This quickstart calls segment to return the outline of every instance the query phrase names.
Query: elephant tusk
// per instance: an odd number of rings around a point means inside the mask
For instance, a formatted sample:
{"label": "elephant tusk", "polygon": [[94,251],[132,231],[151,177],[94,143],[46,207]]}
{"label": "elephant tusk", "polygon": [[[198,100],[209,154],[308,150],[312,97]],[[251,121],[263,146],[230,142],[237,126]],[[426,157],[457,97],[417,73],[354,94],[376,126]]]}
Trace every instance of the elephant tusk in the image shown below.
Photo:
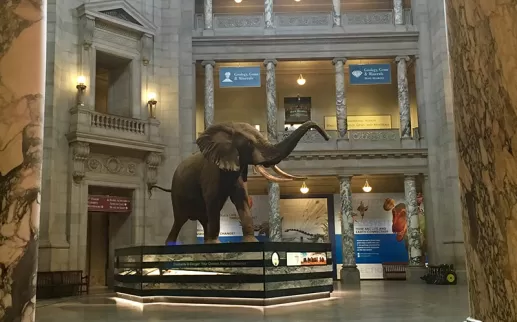
{"label": "elephant tusk", "polygon": [[275,182],[283,182],[292,181],[292,179],[285,178],[281,178],[274,176],[267,172],[267,171],[263,166],[259,165],[253,167],[265,178],[270,181]]}
{"label": "elephant tusk", "polygon": [[304,177],[292,175],[282,170],[276,165],[275,164],[272,168],[275,172],[281,176],[295,180],[299,180],[301,181],[303,180],[307,180],[307,177]]}

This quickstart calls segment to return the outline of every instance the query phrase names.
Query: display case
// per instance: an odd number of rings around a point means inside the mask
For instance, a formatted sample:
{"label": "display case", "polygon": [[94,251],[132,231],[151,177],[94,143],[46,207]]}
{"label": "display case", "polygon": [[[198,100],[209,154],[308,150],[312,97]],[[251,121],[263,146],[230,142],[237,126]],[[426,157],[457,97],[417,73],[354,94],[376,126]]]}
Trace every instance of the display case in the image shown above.
{"label": "display case", "polygon": [[142,246],[119,249],[115,250],[115,290],[119,297],[144,303],[161,302],[182,302],[223,304],[268,305],[329,297],[333,289],[333,269],[331,251],[331,245],[326,243],[302,243],[259,242],[255,243],[234,243],[166,246]]}

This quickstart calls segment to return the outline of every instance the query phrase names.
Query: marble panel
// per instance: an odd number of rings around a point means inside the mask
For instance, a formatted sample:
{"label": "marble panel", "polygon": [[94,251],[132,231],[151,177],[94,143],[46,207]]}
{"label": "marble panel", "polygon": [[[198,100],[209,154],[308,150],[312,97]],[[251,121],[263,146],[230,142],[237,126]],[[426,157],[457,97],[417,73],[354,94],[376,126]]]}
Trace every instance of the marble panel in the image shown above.
{"label": "marble panel", "polygon": [[300,288],[331,285],[333,284],[333,278],[322,278],[320,279],[311,279],[305,280],[291,281],[271,282],[265,283],[265,290],[268,291],[280,290],[285,289]]}
{"label": "marble panel", "polygon": [[142,283],[142,289],[147,290],[167,289],[168,290],[227,290],[250,291],[264,291],[264,283]]}
{"label": "marble panel", "polygon": [[307,266],[285,267],[267,267],[265,270],[265,275],[272,275],[293,274],[313,273],[320,272],[328,272],[333,271],[332,265],[324,265],[322,266]]}
{"label": "marble panel", "polygon": [[183,254],[174,254],[152,255],[143,255],[143,262],[156,262],[189,261],[214,261],[223,260],[227,261],[234,260],[263,260],[263,252],[233,252],[231,253],[205,253]]}

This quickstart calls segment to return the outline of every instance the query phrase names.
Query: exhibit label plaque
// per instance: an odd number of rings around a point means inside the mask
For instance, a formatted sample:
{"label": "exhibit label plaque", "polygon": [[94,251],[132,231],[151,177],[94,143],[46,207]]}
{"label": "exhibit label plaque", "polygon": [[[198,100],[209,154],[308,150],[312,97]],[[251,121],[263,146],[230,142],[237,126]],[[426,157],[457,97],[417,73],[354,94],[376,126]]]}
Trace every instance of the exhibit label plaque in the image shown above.
{"label": "exhibit label plaque", "polygon": [[[388,129],[392,129],[391,115],[349,115],[347,118],[347,130],[369,130]],[[337,130],[337,125],[336,116],[324,116],[324,126],[325,130]]]}
{"label": "exhibit label plaque", "polygon": [[287,252],[286,254],[287,262],[287,266],[308,266],[327,265],[327,260],[326,253],[320,252]]}
{"label": "exhibit label plaque", "polygon": [[92,195],[88,195],[88,211],[93,212],[109,212],[116,213],[114,212],[123,213],[127,213],[131,212],[131,198],[114,196]]}

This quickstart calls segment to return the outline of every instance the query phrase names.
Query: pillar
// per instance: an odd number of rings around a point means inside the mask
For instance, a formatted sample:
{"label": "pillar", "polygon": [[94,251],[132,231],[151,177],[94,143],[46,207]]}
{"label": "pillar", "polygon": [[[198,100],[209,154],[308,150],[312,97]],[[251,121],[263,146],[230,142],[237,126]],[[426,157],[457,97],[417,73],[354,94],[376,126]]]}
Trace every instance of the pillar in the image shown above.
{"label": "pillar", "polygon": [[266,85],[267,107],[267,137],[270,141],[275,142],[278,140],[277,133],[277,115],[278,111],[277,107],[276,90],[276,82],[275,67],[278,62],[274,59],[267,59],[263,62],[266,67]]}
{"label": "pillar", "polygon": [[471,318],[485,322],[517,321],[517,270],[517,212],[516,208],[517,174],[516,142],[517,114],[517,99],[516,74],[517,49],[516,32],[517,10],[516,1],[468,0],[445,0],[449,48],[449,65],[451,70],[453,101],[453,115],[459,163],[459,174],[469,293]]}
{"label": "pillar", "polygon": [[403,25],[404,23],[404,15],[403,0],[393,0],[394,6],[394,19],[395,25]]}
{"label": "pillar", "polygon": [[265,13],[264,11],[265,24],[265,28],[270,29],[270,28],[274,28],[273,14],[273,0],[264,0],[264,5]]}
{"label": "pillar", "polygon": [[354,245],[354,225],[352,205],[351,180],[352,176],[339,176],[339,184],[340,200],[341,206],[340,206],[342,246],[342,267],[340,274],[341,283],[346,284],[358,284],[360,281],[360,275],[356,265]]}
{"label": "pillar", "polygon": [[409,60],[409,56],[396,56],[397,68],[398,96],[400,119],[400,123],[401,139],[411,139],[411,115],[410,110],[409,95],[407,73],[407,64]]}
{"label": "pillar", "polygon": [[204,0],[204,29],[207,30],[213,30],[213,15],[212,4],[212,0]]}
{"label": "pillar", "polygon": [[347,110],[346,101],[345,82],[344,65],[346,61],[346,58],[336,58],[332,60],[335,67],[335,74],[336,96],[336,113],[337,129],[339,134],[339,138],[345,138],[347,134]]}
{"label": "pillar", "polygon": [[40,213],[40,195],[43,149],[43,128],[45,77],[46,25],[46,0],[31,4],[17,1],[0,5],[0,21],[11,21],[9,28],[0,29],[0,37],[2,44],[0,51],[0,101],[1,119],[4,126],[0,126],[0,216],[2,220],[0,224],[0,263],[1,268],[0,289],[0,321],[35,321],[35,303]]}
{"label": "pillar", "polygon": [[268,182],[268,191],[269,213],[269,241],[276,242],[282,242],[282,218],[280,215],[279,206],[280,194],[280,190],[279,183],[273,182]]}
{"label": "pillar", "polygon": [[417,200],[416,181],[415,176],[405,176],[404,183],[406,207],[407,225],[408,247],[408,263],[410,267],[419,267],[423,265],[422,258],[422,253],[420,240],[419,217],[418,218]]}
{"label": "pillar", "polygon": [[202,65],[205,69],[205,86],[204,91],[205,95],[204,110],[204,127],[205,129],[213,124],[215,112],[214,111],[214,71],[215,61],[203,61]]}
{"label": "pillar", "polygon": [[419,139],[425,139],[427,129],[426,124],[426,113],[425,109],[426,107],[425,88],[424,84],[425,80],[423,75],[424,73],[424,68],[422,59],[418,54],[415,58],[415,69],[416,87],[417,109],[418,125],[418,129]]}
{"label": "pillar", "polygon": [[336,27],[340,26],[342,25],[341,18],[341,0],[332,0],[332,6],[333,22],[333,26]]}

